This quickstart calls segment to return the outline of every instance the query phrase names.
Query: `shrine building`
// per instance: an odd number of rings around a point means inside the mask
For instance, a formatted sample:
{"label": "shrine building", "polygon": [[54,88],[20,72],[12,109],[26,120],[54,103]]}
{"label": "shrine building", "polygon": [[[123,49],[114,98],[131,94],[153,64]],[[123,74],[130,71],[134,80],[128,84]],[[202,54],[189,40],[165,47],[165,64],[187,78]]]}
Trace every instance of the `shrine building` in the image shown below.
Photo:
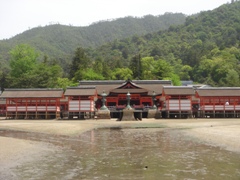
{"label": "shrine building", "polygon": [[240,118],[240,87],[214,87],[172,86],[171,81],[165,80],[102,80],[100,81],[80,81],[78,87],[68,87],[65,91],[62,89],[35,88],[29,89],[5,89],[0,96],[0,116],[6,117],[6,119],[94,119],[106,119],[129,120],[142,120],[142,118],[154,118],[156,119],[167,118]]}
{"label": "shrine building", "polygon": [[60,99],[63,98],[63,89],[5,89],[1,95],[1,98],[5,100],[6,102],[5,106],[6,112],[6,118],[9,119],[50,119],[59,118],[60,116]]}

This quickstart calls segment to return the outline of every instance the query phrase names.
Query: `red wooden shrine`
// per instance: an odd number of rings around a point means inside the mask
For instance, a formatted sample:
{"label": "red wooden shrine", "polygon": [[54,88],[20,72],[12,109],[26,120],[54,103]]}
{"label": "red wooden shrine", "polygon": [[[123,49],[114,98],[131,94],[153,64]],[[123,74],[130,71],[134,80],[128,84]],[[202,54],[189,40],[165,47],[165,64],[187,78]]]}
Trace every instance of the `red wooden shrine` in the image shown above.
{"label": "red wooden shrine", "polygon": [[5,89],[0,97],[5,99],[6,101],[6,118],[23,119],[48,119],[59,118],[60,116],[60,99],[63,98],[63,90],[61,89]]}
{"label": "red wooden shrine", "polygon": [[163,85],[167,86],[171,86],[171,81],[157,80],[128,80],[126,81],[118,80],[116,81],[80,81],[80,87],[83,86],[89,85],[96,86],[96,88],[98,96],[98,100],[96,103],[96,109],[100,109],[102,105],[102,94],[105,93],[106,95],[106,105],[110,110],[119,109],[123,109],[127,104],[127,93],[130,93],[130,105],[134,108],[141,108],[152,107],[153,105],[153,96],[157,99],[158,97],[159,99],[162,93],[162,89]]}
{"label": "red wooden shrine", "polygon": [[195,95],[195,93],[193,87],[181,86],[164,86],[163,89],[162,96],[160,99],[160,108],[164,117],[169,118],[169,117],[174,118],[179,117],[177,118],[186,117],[191,117],[193,112],[193,99]]}
{"label": "red wooden shrine", "polygon": [[68,117],[68,119],[78,118],[79,119],[84,119],[87,115],[90,119],[94,114],[95,110],[95,102],[97,99],[97,94],[96,87],[94,86],[83,86],[79,87],[75,87],[67,88],[64,94],[67,99],[68,104],[67,113],[69,114],[65,114],[62,116]]}
{"label": "red wooden shrine", "polygon": [[236,88],[228,87],[227,88],[223,87],[221,88],[198,88],[196,91],[196,97],[200,99],[199,108],[201,118],[202,117],[239,117],[240,115],[240,88]]}

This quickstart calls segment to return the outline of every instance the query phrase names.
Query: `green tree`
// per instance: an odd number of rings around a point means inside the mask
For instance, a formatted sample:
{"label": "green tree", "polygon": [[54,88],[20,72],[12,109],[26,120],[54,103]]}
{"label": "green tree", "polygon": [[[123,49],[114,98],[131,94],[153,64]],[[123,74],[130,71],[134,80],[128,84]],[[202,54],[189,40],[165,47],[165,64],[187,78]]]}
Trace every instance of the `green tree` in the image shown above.
{"label": "green tree", "polygon": [[130,66],[131,71],[132,70],[134,80],[135,79],[142,79],[142,68],[141,59],[141,55],[139,54],[136,55],[131,59]]}
{"label": "green tree", "polygon": [[161,56],[162,54],[161,50],[159,46],[155,45],[152,49],[150,55],[154,57],[155,56]]}
{"label": "green tree", "polygon": [[123,80],[132,79],[132,77],[133,73],[132,73],[131,69],[127,68],[116,68],[112,73],[112,79],[115,80]]}
{"label": "green tree", "polygon": [[0,89],[1,87],[0,91],[3,91],[6,86],[7,88],[7,72],[3,70],[0,70]]}
{"label": "green tree", "polygon": [[10,81],[9,86],[11,87],[20,88],[29,87],[33,87],[33,83],[36,79],[35,75],[31,73],[36,67],[37,62],[38,54],[33,48],[28,45],[24,44],[21,44],[17,46],[12,50],[10,52],[11,57],[10,58],[10,71],[9,75],[10,75],[9,79]]}
{"label": "green tree", "polygon": [[199,65],[194,67],[194,73],[193,75],[194,81],[201,83],[205,83],[209,82],[210,79],[212,79],[211,76],[212,69],[214,64],[213,61],[214,60],[209,59],[205,59],[206,57],[201,60]]}
{"label": "green tree", "polygon": [[102,74],[105,80],[106,79],[111,79],[111,76],[112,72],[110,68],[106,62],[103,62],[103,69]]}
{"label": "green tree", "polygon": [[141,59],[142,69],[142,79],[148,80],[152,80],[155,79],[155,75],[153,74],[154,68],[154,63],[155,61],[153,57],[145,57]]}
{"label": "green tree", "polygon": [[1,87],[0,91],[3,91],[5,87],[8,87],[8,79],[7,79],[9,72],[9,67],[8,67],[4,64],[1,62],[1,54],[0,57],[0,89]]}
{"label": "green tree", "polygon": [[[86,54],[85,50],[81,47],[80,47],[76,49],[74,57],[71,65],[70,66],[70,71],[69,75],[71,79],[72,78],[74,77],[76,72],[80,70],[83,70],[89,67],[89,63],[90,61]],[[80,81],[82,78],[78,72],[78,77]]]}
{"label": "green tree", "polygon": [[103,71],[103,60],[99,58],[93,63],[93,68],[94,72],[98,73],[98,74],[102,75]]}
{"label": "green tree", "polygon": [[162,80],[165,78],[169,78],[171,77],[173,73],[173,69],[171,65],[170,67],[170,64],[164,60],[160,60],[162,59],[155,61],[154,65],[154,69],[153,73],[157,79]]}
{"label": "green tree", "polygon": [[194,80],[199,82],[202,83],[208,83],[209,85],[216,86],[226,86],[230,85],[232,86],[233,84],[227,82],[226,79],[230,80],[229,77],[233,77],[235,79],[234,77],[237,77],[235,73],[239,74],[240,72],[240,68],[239,61],[237,58],[239,53],[237,49],[236,48],[232,48],[221,50],[220,49],[216,48],[212,50],[210,55],[209,55],[207,59],[204,55],[201,60],[198,66],[194,67],[196,73],[194,76]]}
{"label": "green tree", "polygon": [[176,74],[171,74],[171,77],[167,77],[163,79],[166,80],[171,80],[173,85],[176,86],[180,86],[181,84],[181,82],[179,76]]}
{"label": "green tree", "polygon": [[224,86],[233,87],[238,87],[240,85],[239,80],[239,74],[233,69],[229,69],[225,79],[225,82],[222,82],[223,87]]}
{"label": "green tree", "polygon": [[66,87],[71,87],[78,86],[79,83],[77,83],[79,82],[75,83],[67,78],[57,78],[57,84],[56,88],[63,88],[65,90],[68,88]]}
{"label": "green tree", "polygon": [[57,78],[62,76],[62,68],[54,61],[48,61],[48,58],[45,56],[42,63],[40,63],[37,59],[38,55],[34,49],[27,45],[19,45],[14,48],[11,52],[11,56],[10,67],[11,68],[10,73],[9,79],[10,81],[9,86],[15,88],[53,88],[57,86]]}
{"label": "green tree", "polygon": [[16,78],[17,78],[24,74],[29,72],[35,68],[37,62],[38,54],[33,48],[28,45],[24,44],[21,44],[17,46],[12,50],[10,52],[11,57],[10,58],[10,66],[11,70],[10,73],[11,77]]}
{"label": "green tree", "polygon": [[62,68],[58,65],[57,64],[45,63],[44,62],[42,63],[37,64],[36,68],[31,72],[30,72],[29,76],[31,76],[35,77],[35,81],[32,82],[32,83],[34,87],[43,88],[53,88],[58,87],[58,78],[62,77]]}
{"label": "green tree", "polygon": [[104,80],[104,78],[101,74],[96,72],[91,68],[87,68],[87,69],[81,71],[81,74],[82,80]]}
{"label": "green tree", "polygon": [[192,73],[193,68],[192,67],[188,65],[184,65],[183,67],[182,65],[181,72],[179,74],[181,80],[191,80],[190,74]]}

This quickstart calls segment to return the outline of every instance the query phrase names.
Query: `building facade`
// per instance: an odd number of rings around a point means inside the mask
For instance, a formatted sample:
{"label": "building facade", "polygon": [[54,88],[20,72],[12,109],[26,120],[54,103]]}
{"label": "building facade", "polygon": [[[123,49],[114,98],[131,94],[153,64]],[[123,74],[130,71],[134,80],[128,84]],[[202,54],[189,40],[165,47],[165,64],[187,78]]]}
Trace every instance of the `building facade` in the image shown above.
{"label": "building facade", "polygon": [[[143,118],[227,118],[240,118],[240,88],[236,87],[222,88],[201,87],[189,86],[172,86],[171,81],[153,80],[125,80],[109,81],[80,81],[78,87],[68,87],[65,92],[61,89],[5,89],[0,96],[0,115],[4,116],[8,119],[80,119],[106,118],[104,119],[116,118],[121,120],[126,109],[130,111],[134,118],[140,120]],[[109,112],[109,115],[103,115]]]}
{"label": "building facade", "polygon": [[5,89],[1,95],[1,99],[5,99],[6,118],[9,119],[50,119],[59,118],[60,116],[60,99],[63,98],[63,90],[61,89]]}

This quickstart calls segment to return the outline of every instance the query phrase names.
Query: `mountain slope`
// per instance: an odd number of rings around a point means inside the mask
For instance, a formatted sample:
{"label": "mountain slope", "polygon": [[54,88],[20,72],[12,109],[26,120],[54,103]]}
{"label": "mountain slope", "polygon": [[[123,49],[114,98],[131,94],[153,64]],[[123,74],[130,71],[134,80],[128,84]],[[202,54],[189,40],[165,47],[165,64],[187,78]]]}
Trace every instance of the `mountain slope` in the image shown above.
{"label": "mountain slope", "polygon": [[[240,47],[240,1],[230,4],[225,4],[214,10],[203,12],[195,16],[188,16],[184,25],[172,26],[167,30],[159,31],[155,33],[150,33],[143,36],[136,36],[112,42],[99,48],[94,52],[94,56],[99,56],[108,61],[111,59],[115,59],[114,54],[109,52],[114,50],[116,55],[121,53],[122,57],[118,57],[123,61],[129,61],[134,54],[139,53],[144,57],[147,56],[159,57],[164,59],[168,59],[169,54],[173,54],[176,59],[181,59],[184,64],[195,65],[203,55],[207,55],[213,48],[217,47],[221,49],[234,46]],[[125,50],[127,50],[127,55],[125,55]],[[108,56],[104,57],[106,53]]]}
{"label": "mountain slope", "polygon": [[[207,83],[216,86],[223,86],[227,85],[236,86],[240,85],[239,77],[240,75],[240,0],[233,3],[223,5],[218,8],[211,11],[202,12],[195,16],[187,17],[184,25],[172,26],[167,30],[147,34],[143,36],[136,36],[112,42],[98,48],[93,52],[88,53],[92,55],[91,58],[97,57],[105,60],[112,69],[116,68],[114,64],[122,63],[123,67],[128,67],[131,61],[136,54],[141,55],[138,57],[154,57],[155,61],[160,59],[166,61],[175,68],[175,73],[179,75],[184,72],[184,68],[188,70],[187,79],[202,83]],[[181,66],[183,69],[181,73]]]}
{"label": "mountain slope", "polygon": [[164,15],[158,16],[154,16],[148,15],[141,18],[128,17],[116,19],[117,20],[98,22],[86,27],[76,27],[60,25],[51,25],[43,27],[37,27],[30,30],[24,32],[8,40],[4,40],[0,41],[0,53],[3,59],[8,60],[8,51],[12,48],[18,44],[24,43],[29,44],[38,50],[51,57],[56,59],[65,57],[73,53],[78,46],[87,47],[96,47],[101,45],[107,42],[111,42],[115,39],[120,39],[128,37],[135,35],[142,35],[148,33],[150,33],[169,28],[170,25],[176,25],[185,23],[186,15],[179,13],[174,14],[172,13],[165,13]]}

